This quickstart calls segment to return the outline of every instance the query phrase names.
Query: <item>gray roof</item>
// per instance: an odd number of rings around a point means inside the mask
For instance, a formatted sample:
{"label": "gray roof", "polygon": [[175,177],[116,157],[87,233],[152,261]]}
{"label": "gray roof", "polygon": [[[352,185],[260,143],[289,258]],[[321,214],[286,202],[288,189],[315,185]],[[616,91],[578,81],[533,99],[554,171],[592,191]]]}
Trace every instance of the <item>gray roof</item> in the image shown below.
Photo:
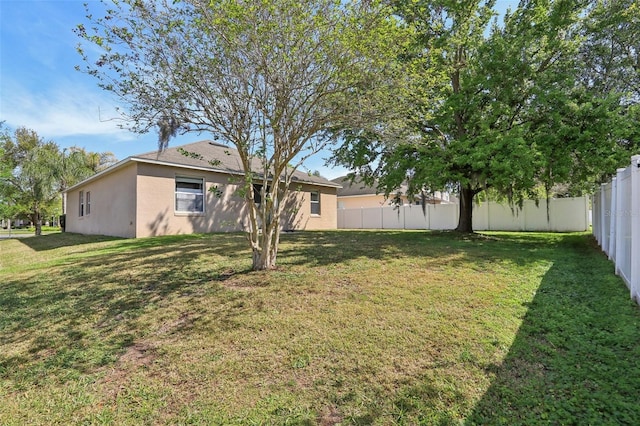
{"label": "gray roof", "polygon": [[[153,151],[129,157],[70,188],[67,191],[118,169],[129,162],[145,162],[170,166],[205,170],[236,175],[244,175],[241,159],[237,150],[228,146],[214,142],[206,140],[180,146],[168,148],[162,151]],[[321,177],[312,175],[298,170],[293,173],[292,183],[305,183],[323,186],[340,188],[340,185]],[[254,159],[252,167],[256,174],[260,169],[260,163],[258,159]]]}
{"label": "gray roof", "polygon": [[[384,192],[377,189],[378,181],[374,181],[373,185],[366,185],[359,176],[356,176],[353,182],[347,177],[343,176],[334,179],[331,181],[342,186],[342,188],[338,189],[337,196],[353,196],[376,195],[381,194]],[[403,185],[398,189],[402,194],[406,193],[407,186]]]}
{"label": "gray roof", "polygon": [[[353,182],[346,176],[342,176],[334,179],[331,181],[342,186],[337,192],[338,197],[356,196],[377,195],[383,194],[385,192],[377,189],[378,183],[375,179],[373,185],[366,185],[360,176],[356,176]],[[392,197],[399,192],[402,195],[406,195],[408,188],[407,184],[403,184],[389,195]],[[432,194],[427,196],[428,199],[433,200],[443,200],[439,197]],[[452,197],[454,201],[456,199]]]}

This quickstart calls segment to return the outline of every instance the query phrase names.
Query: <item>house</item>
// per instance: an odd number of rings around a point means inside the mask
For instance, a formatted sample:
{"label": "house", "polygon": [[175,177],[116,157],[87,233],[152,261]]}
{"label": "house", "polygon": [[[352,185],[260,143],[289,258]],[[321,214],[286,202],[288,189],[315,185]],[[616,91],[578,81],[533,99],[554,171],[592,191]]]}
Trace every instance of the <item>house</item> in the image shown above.
{"label": "house", "polygon": [[[331,180],[342,187],[337,190],[338,209],[382,207],[394,204],[394,197],[398,197],[402,205],[421,204],[422,202],[419,197],[409,199],[406,194],[407,190],[407,185],[402,185],[398,190],[396,194],[390,194],[389,198],[385,198],[384,194],[379,192],[377,188],[377,181],[372,185],[368,185],[362,182],[362,179],[358,177],[352,182],[348,177],[344,176]],[[438,191],[427,196],[426,203],[431,204],[447,204],[456,202],[455,198],[446,192],[440,192]]]}
{"label": "house", "polygon": [[[238,152],[228,146],[208,141],[194,143],[129,157],[66,190],[67,204],[65,230],[69,232],[127,237],[129,238],[162,235],[246,230],[248,226],[248,211],[242,193],[244,173]],[[294,176],[281,225],[284,230],[316,230],[337,228],[337,190],[340,185],[320,177],[297,171]]]}

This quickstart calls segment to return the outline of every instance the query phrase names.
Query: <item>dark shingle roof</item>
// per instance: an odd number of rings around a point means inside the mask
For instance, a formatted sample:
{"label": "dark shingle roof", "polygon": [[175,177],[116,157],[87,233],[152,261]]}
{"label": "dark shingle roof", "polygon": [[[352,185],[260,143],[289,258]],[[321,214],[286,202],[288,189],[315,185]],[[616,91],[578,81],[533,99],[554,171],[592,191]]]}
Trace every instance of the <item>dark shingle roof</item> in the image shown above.
{"label": "dark shingle roof", "polygon": [[[337,196],[351,196],[374,195],[378,195],[384,192],[377,190],[378,182],[374,181],[373,185],[368,185],[364,183],[360,177],[356,176],[353,182],[348,177],[344,176],[333,179],[332,182],[343,186],[338,191]],[[406,193],[407,185],[402,185],[399,189],[402,193]]]}
{"label": "dark shingle roof", "polygon": [[[237,150],[228,146],[206,140],[180,146],[169,148],[161,152],[153,151],[129,157],[75,185],[64,191],[67,192],[112,172],[132,162],[147,162],[176,167],[193,168],[237,175],[244,175],[242,164]],[[295,171],[292,179],[292,183],[307,183],[322,186],[340,188],[340,185],[322,177],[316,176],[300,171]],[[260,169],[260,163],[256,158],[252,166],[256,174]],[[186,156],[181,152],[187,152],[192,154]]]}
{"label": "dark shingle roof", "polygon": [[[131,156],[131,160],[146,160],[181,167],[194,167],[208,169],[225,173],[240,175],[244,175],[244,172],[241,160],[237,150],[228,146],[210,141],[206,140],[180,146],[168,148],[163,151],[154,151],[138,155]],[[312,175],[298,170],[293,175],[293,182],[301,182],[334,187],[339,187],[340,185],[321,177]],[[254,159],[252,167],[256,173],[260,171],[261,167],[259,159]],[[185,152],[190,153],[189,155],[182,154]]]}

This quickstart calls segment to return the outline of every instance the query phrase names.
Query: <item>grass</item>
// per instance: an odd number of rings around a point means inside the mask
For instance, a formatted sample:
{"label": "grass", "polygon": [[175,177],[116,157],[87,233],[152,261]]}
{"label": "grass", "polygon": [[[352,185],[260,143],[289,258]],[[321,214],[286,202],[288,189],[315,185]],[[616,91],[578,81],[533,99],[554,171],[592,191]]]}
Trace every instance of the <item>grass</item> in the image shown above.
{"label": "grass", "polygon": [[242,234],[173,236],[133,240],[61,234],[0,242],[0,417],[0,424],[288,424],[292,425],[439,424],[640,424],[640,314],[621,280],[612,274],[612,267],[587,234],[490,233],[467,238],[453,233],[339,231],[284,234],[276,272],[250,272],[250,255]]}
{"label": "grass", "polygon": [[[7,236],[22,235],[35,235],[35,227],[16,228],[6,229],[0,227],[0,237],[4,236],[9,237]],[[43,234],[49,234],[61,232],[59,227],[43,226],[42,231]]]}

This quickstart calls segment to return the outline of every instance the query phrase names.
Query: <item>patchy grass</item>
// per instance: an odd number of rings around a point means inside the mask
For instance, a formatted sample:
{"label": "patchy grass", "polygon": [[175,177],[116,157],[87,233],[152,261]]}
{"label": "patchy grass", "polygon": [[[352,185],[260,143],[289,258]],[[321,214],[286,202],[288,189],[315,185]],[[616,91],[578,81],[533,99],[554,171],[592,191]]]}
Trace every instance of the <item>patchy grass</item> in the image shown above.
{"label": "patchy grass", "polygon": [[[35,235],[35,227],[17,228],[6,229],[0,227],[0,237],[20,236],[27,235]],[[47,235],[60,232],[60,228],[58,227],[42,226],[42,234]]]}
{"label": "patchy grass", "polygon": [[131,240],[63,234],[0,242],[0,424],[293,424],[297,425],[374,424],[639,424],[640,364],[640,315],[622,282],[612,274],[612,267],[586,234],[537,234],[497,233],[466,237],[452,233],[339,231],[283,234],[278,271],[250,272],[250,255],[243,235],[231,234],[176,236]]}

